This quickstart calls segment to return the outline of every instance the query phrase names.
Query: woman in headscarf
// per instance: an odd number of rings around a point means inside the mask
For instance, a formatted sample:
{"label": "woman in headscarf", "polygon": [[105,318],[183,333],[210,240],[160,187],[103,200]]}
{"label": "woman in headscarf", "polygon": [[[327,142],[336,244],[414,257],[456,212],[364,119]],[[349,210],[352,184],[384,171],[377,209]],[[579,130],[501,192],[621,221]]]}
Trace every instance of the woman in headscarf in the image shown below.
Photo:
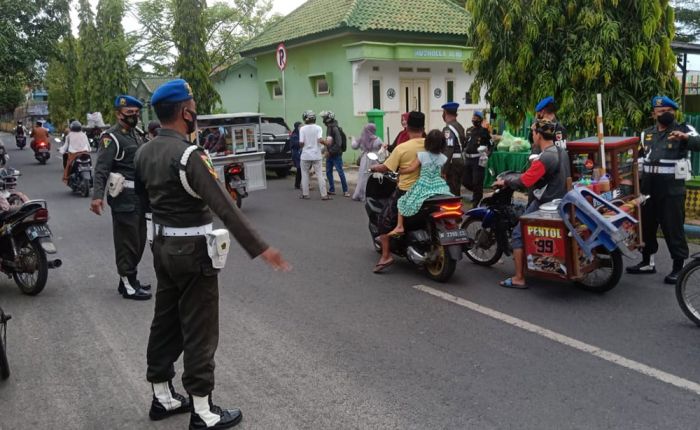
{"label": "woman in headscarf", "polygon": [[375,163],[366,156],[371,152],[377,152],[383,145],[382,141],[376,134],[377,129],[375,124],[369,122],[364,128],[360,138],[351,143],[352,149],[361,150],[357,184],[352,199],[356,201],[364,201],[366,188],[369,177],[369,169],[370,165]]}
{"label": "woman in headscarf", "polygon": [[392,144],[388,146],[388,151],[391,152],[400,144],[410,140],[407,130],[407,124],[409,113],[407,112],[401,115],[401,124],[403,129],[396,137]]}

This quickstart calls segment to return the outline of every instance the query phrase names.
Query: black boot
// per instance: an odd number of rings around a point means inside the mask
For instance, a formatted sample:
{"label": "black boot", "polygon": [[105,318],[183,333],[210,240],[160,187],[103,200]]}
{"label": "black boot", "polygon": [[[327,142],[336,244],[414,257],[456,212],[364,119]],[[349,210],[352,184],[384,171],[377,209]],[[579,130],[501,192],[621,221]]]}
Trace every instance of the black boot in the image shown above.
{"label": "black boot", "polygon": [[242,412],[238,409],[223,409],[218,406],[212,404],[211,395],[205,397],[191,396],[192,411],[189,428],[191,430],[220,429],[227,429],[236,426],[242,419]]}
{"label": "black boot", "polygon": [[684,265],[684,260],[678,259],[673,260],[673,268],[671,273],[665,277],[664,282],[667,284],[675,285],[682,270]]}
{"label": "black boot", "polygon": [[656,270],[653,255],[649,255],[643,254],[643,258],[641,262],[636,265],[625,268],[628,274],[655,274]]}
{"label": "black boot", "polygon": [[164,383],[152,384],[153,398],[151,408],[149,412],[149,416],[151,420],[158,421],[173,415],[190,412],[191,406],[189,399],[175,392],[174,388],[171,381]]}
{"label": "black boot", "polygon": [[136,282],[139,287],[140,288],[145,291],[150,291],[151,289],[151,284],[145,283],[141,283],[138,279]]}
{"label": "black boot", "polygon": [[122,277],[120,283],[122,298],[140,301],[147,300],[151,299],[151,293],[144,290],[140,287],[138,282],[134,276],[130,276],[126,277]]}

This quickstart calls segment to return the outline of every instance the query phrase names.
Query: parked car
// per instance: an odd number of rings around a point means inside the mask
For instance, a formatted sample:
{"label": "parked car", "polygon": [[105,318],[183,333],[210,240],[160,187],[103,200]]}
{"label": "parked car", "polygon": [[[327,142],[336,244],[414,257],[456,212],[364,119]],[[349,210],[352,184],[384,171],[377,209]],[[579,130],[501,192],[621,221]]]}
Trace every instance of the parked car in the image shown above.
{"label": "parked car", "polygon": [[266,168],[275,172],[279,178],[283,178],[287,176],[293,166],[291,150],[289,142],[290,129],[285,122],[283,118],[277,117],[267,117],[263,116],[261,126],[262,140],[265,153],[265,160]]}

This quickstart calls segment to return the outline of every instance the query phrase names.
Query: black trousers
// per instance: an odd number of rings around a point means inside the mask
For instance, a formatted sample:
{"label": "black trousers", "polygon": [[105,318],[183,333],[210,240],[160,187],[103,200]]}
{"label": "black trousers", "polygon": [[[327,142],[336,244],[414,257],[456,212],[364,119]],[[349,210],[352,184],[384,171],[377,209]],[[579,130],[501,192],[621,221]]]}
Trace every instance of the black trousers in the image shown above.
{"label": "black trousers", "polygon": [[461,158],[455,159],[453,158],[445,170],[446,181],[450,189],[450,192],[456,196],[460,196],[461,194],[462,179],[464,168],[464,163]]}
{"label": "black trousers", "polygon": [[296,167],[295,172],[295,188],[298,189],[301,187],[301,167]]}
{"label": "black trousers", "polygon": [[135,277],[137,274],[137,267],[143,255],[146,242],[146,228],[145,215],[141,206],[137,205],[136,210],[132,212],[118,212],[112,211],[113,236],[114,241],[116,264],[119,276]]}
{"label": "black trousers", "polygon": [[463,178],[463,183],[465,187],[473,193],[472,201],[475,207],[477,206],[483,197],[483,185],[485,177],[485,168],[479,165],[479,158],[467,158],[465,162],[465,166]]}
{"label": "black trousers", "polygon": [[147,380],[152,383],[159,383],[171,380],[175,376],[174,363],[184,352],[184,371],[182,379],[184,387],[189,394],[204,397],[213,391],[215,382],[214,377],[215,362],[214,357],[218,345],[219,325],[219,300],[217,270],[213,268],[208,254],[204,237],[156,237],[154,241],[154,265],[158,283],[155,301],[155,310],[148,343],[147,356]]}
{"label": "black trousers", "polygon": [[654,193],[646,204],[642,206],[642,226],[643,240],[645,244],[643,251],[643,255],[654,255],[658,250],[657,232],[660,225],[671,256],[673,260],[684,260],[688,258],[689,252],[684,230],[685,214],[685,195],[667,195],[660,193]]}

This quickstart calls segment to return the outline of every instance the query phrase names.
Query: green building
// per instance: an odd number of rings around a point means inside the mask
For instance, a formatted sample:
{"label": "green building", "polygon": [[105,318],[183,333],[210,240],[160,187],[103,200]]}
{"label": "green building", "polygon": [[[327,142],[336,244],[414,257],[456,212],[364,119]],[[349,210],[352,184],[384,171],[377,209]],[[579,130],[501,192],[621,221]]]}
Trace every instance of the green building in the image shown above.
{"label": "green building", "polygon": [[141,117],[145,127],[149,121],[157,119],[150,103],[151,97],[154,91],[161,85],[175,78],[171,77],[145,77],[145,78],[132,79],[130,90],[128,94],[140,100],[144,105]]}
{"label": "green building", "polygon": [[[316,111],[331,110],[349,136],[359,136],[369,110],[380,109],[386,112],[383,132],[385,140],[392,140],[400,130],[400,116],[403,112],[417,110],[426,113],[427,127],[441,128],[443,124],[440,106],[449,101],[461,102],[460,122],[469,123],[473,111],[485,108],[485,104],[473,104],[468,90],[474,78],[463,71],[462,65],[472,54],[472,49],[465,46],[471,18],[467,11],[451,0],[310,0],[244,46],[242,56],[256,60],[260,111],[269,115],[284,116],[289,124],[301,119],[302,112],[308,109]],[[283,82],[276,60],[276,51],[280,43],[285,43],[288,59]]]}
{"label": "green building", "polygon": [[213,85],[220,96],[222,101],[222,108],[227,112],[259,112],[259,95],[257,81],[257,68],[254,60],[248,58],[244,58],[237,62],[214,72],[212,76]]}

